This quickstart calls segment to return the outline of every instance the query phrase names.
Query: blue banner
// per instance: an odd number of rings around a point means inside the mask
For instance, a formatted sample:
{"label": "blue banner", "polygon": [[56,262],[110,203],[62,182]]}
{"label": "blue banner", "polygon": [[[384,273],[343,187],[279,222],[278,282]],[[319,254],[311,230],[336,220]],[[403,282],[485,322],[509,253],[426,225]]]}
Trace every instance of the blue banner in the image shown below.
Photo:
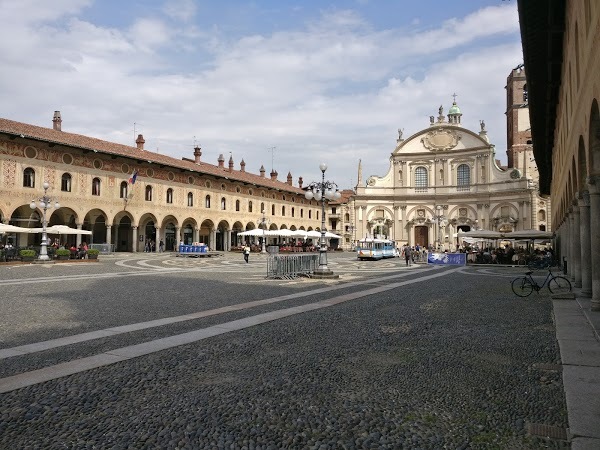
{"label": "blue banner", "polygon": [[428,264],[443,265],[466,265],[466,253],[449,253],[433,252],[429,252],[427,260]]}

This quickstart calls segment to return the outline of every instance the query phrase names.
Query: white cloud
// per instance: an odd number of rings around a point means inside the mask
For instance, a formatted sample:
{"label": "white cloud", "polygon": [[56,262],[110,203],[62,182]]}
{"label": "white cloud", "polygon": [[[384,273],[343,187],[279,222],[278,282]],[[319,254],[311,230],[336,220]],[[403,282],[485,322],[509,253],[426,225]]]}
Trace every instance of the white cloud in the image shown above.
{"label": "white cloud", "polygon": [[[490,137],[500,153],[505,151],[505,82],[510,69],[521,61],[515,5],[484,8],[464,18],[450,19],[439,27],[425,29],[424,22],[402,25],[396,29],[376,30],[354,11],[330,11],[302,30],[249,35],[233,41],[216,29],[200,31],[192,22],[183,27],[169,26],[169,20],[191,21],[196,13],[193,1],[167,2],[165,17],[138,17],[125,29],[105,28],[77,17],[89,1],[53,2],[53,13],[41,11],[34,26],[28,18],[9,25],[20,37],[11,48],[0,42],[0,86],[6,118],[50,127],[53,110],[62,110],[64,129],[134,146],[134,121],[137,133],[144,133],[147,150],[159,150],[175,157],[191,156],[194,136],[203,147],[203,160],[216,164],[217,154],[232,151],[237,168],[243,156],[249,171],[256,172],[262,163],[270,170],[270,147],[276,146],[275,167],[283,180],[290,170],[296,183],[298,175],[307,181],[318,176],[318,164],[322,159],[329,163],[328,174],[345,188],[355,181],[358,159],[363,159],[364,175],[383,174],[388,170],[388,158],[396,143],[397,128],[404,128],[406,137],[425,127],[441,102],[448,109],[453,91],[463,112],[463,125],[478,131],[480,119],[485,119]],[[4,15],[12,2],[0,1],[0,12]]]}

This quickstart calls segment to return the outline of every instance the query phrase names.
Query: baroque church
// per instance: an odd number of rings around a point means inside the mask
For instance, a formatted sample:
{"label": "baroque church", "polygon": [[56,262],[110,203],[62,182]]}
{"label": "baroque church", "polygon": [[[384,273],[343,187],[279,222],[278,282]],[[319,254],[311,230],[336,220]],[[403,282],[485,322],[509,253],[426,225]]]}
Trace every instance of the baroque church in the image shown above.
{"label": "baroque church", "polygon": [[443,106],[439,107],[437,116],[431,116],[427,127],[405,138],[400,130],[396,145],[390,155],[388,172],[382,176],[372,176],[363,182],[362,169],[359,161],[357,188],[352,200],[355,240],[367,237],[384,237],[394,240],[397,245],[409,244],[454,251],[459,244],[458,231],[492,230],[506,233],[519,230],[551,231],[549,198],[539,196],[537,168],[533,157],[524,66],[520,65],[512,70],[507,80],[507,155],[508,167],[502,167],[496,156],[495,146],[489,141],[484,121],[480,121],[480,130],[474,131],[462,127],[462,113],[455,99],[445,116]]}

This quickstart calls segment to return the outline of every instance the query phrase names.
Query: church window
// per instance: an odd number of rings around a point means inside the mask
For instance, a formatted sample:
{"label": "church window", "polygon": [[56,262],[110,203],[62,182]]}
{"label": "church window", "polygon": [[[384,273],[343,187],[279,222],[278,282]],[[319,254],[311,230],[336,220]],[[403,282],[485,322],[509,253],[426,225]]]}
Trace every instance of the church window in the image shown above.
{"label": "church window", "polygon": [[416,168],[415,173],[415,187],[416,192],[427,192],[428,184],[428,172],[426,168],[421,166]]}
{"label": "church window", "polygon": [[470,188],[470,169],[469,165],[465,164],[460,164],[457,169],[457,191],[468,191]]}

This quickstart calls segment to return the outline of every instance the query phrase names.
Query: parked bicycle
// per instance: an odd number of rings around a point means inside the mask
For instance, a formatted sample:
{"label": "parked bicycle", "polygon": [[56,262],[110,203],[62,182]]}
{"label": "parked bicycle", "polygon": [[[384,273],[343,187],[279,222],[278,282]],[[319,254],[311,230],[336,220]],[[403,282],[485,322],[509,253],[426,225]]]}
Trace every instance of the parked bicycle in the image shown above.
{"label": "parked bicycle", "polygon": [[552,272],[550,268],[548,268],[548,274],[544,282],[540,285],[532,278],[532,271],[527,272],[525,276],[514,279],[511,283],[512,290],[517,296],[524,297],[529,296],[534,289],[537,293],[546,285],[551,294],[558,294],[571,292],[572,288],[570,281],[566,278],[562,276],[555,276]]}

